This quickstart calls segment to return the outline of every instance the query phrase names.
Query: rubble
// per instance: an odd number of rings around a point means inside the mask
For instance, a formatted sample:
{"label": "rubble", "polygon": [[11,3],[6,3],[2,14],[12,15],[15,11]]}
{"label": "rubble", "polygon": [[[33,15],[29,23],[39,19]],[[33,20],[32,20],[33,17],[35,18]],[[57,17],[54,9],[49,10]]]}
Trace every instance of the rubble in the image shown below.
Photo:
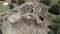
{"label": "rubble", "polygon": [[[2,27],[0,28],[2,30],[3,34],[48,34],[47,32],[49,31],[49,28],[48,27],[49,25],[48,21],[47,22],[45,18],[42,17],[38,17],[42,15],[40,13],[43,12],[45,10],[47,11],[48,8],[42,5],[43,5],[38,3],[37,5],[36,2],[32,2],[30,1],[30,2],[27,2],[19,6],[16,6],[12,10],[7,12],[6,16],[4,15],[4,17],[1,17],[1,14],[0,17],[2,18],[0,19],[0,23],[2,23]],[[4,18],[4,21],[3,21]],[[15,12],[15,11],[17,11]],[[15,10],[16,9],[16,10]],[[42,16],[43,16],[43,15]]]}

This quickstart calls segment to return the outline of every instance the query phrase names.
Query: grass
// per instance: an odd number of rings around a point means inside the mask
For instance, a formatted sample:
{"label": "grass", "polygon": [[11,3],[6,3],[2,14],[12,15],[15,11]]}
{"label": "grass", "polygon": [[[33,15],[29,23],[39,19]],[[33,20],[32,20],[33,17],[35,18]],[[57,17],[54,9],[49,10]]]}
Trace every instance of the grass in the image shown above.
{"label": "grass", "polygon": [[4,7],[2,2],[0,2],[0,13],[1,13],[7,10],[8,9],[7,5],[6,7]]}
{"label": "grass", "polygon": [[50,0],[52,1],[51,5],[53,5],[58,4],[56,3],[60,0]]}
{"label": "grass", "polygon": [[[47,20],[51,21],[55,19],[56,19],[57,16],[52,14],[46,13],[47,16],[46,17]],[[52,2],[50,6],[57,4],[58,0],[51,0]]]}

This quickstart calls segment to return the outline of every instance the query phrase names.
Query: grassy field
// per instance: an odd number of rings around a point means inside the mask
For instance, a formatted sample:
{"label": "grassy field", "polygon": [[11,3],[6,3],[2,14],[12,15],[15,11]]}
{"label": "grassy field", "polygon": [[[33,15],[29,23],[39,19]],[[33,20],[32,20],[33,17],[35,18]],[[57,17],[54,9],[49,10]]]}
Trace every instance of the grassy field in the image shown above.
{"label": "grassy field", "polygon": [[[59,15],[58,16],[56,15],[51,14],[47,13],[46,12],[47,17],[46,15],[46,19],[53,22],[53,20],[56,21],[56,18],[58,21],[57,17],[58,19]],[[50,6],[57,4],[57,2],[60,0],[51,0],[52,2]]]}
{"label": "grassy field", "polygon": [[1,13],[7,10],[8,8],[6,5],[4,8],[3,3],[4,2],[0,2],[0,13]]}
{"label": "grassy field", "polygon": [[50,0],[52,1],[51,5],[57,4],[58,0]]}

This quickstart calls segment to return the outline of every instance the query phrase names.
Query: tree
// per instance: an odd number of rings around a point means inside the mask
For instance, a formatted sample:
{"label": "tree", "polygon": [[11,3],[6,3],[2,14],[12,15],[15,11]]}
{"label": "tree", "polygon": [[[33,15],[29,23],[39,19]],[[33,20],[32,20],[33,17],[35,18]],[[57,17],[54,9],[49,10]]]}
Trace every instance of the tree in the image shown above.
{"label": "tree", "polygon": [[[52,25],[50,25],[51,32],[48,34],[60,34],[60,23],[55,23]],[[51,30],[51,28],[52,28],[52,29]]]}
{"label": "tree", "polygon": [[57,9],[59,9],[58,5],[53,5],[52,8],[51,8],[47,11],[55,15],[58,15],[59,14],[59,10]]}
{"label": "tree", "polygon": [[56,25],[54,29],[54,33],[56,34],[60,34],[60,23],[56,23]]}
{"label": "tree", "polygon": [[17,3],[17,0],[11,0],[12,3]]}
{"label": "tree", "polygon": [[41,0],[38,2],[40,2],[48,6],[51,4],[51,0]]}
{"label": "tree", "polygon": [[60,0],[57,2],[57,4],[59,12],[60,14]]}
{"label": "tree", "polygon": [[20,5],[26,2],[24,1],[26,0],[18,0],[18,5]]}
{"label": "tree", "polygon": [[56,34],[60,34],[60,25],[56,31]]}
{"label": "tree", "polygon": [[9,9],[13,9],[14,7],[13,3],[9,3],[8,7],[9,5]]}
{"label": "tree", "polygon": [[57,5],[60,5],[60,0],[57,2]]}

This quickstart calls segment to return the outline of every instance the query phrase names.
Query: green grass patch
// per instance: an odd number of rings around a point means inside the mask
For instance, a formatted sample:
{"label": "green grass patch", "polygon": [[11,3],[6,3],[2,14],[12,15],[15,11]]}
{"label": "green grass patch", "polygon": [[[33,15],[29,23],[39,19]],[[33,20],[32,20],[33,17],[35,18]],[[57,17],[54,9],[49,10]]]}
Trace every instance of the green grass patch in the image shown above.
{"label": "green grass patch", "polygon": [[7,10],[8,8],[6,5],[4,8],[3,3],[4,2],[0,2],[0,13],[1,13]]}
{"label": "green grass patch", "polygon": [[60,0],[50,0],[52,1],[51,5],[53,5],[58,4],[56,3]]}

